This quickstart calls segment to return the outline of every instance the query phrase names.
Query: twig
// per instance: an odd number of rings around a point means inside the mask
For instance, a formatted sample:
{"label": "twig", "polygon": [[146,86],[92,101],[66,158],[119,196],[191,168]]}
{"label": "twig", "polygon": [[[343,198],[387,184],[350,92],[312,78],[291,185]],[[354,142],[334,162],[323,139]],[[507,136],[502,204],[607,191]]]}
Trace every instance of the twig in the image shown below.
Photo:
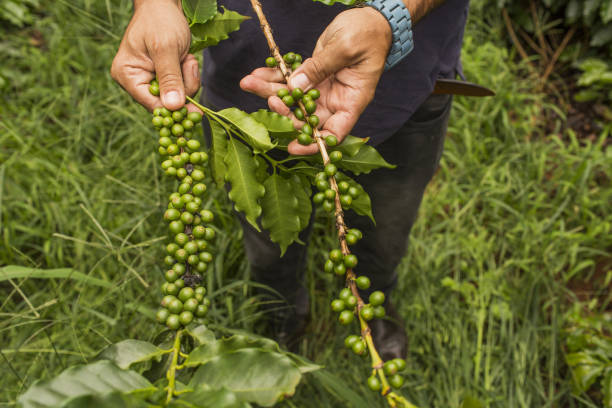
{"label": "twig", "polygon": [[[392,407],[417,408],[401,396],[392,392],[383,370],[383,361],[374,344],[369,325],[362,317],[360,313],[365,304],[359,293],[355,280],[355,273],[349,268],[346,272],[346,282],[352,293],[357,299],[357,308],[356,313],[359,320],[362,337],[366,343],[372,362],[372,367],[378,375],[382,384],[381,394],[387,399],[388,404]],[[271,27],[266,18],[259,0],[250,0],[253,9],[259,19],[261,28],[271,51],[287,83],[291,74],[274,39]],[[335,215],[338,238],[343,255],[345,256],[351,253],[345,238],[347,231],[347,227],[344,221],[343,209],[340,200],[340,195],[335,177],[329,177],[329,184],[335,193]],[[313,135],[316,142],[324,164],[327,165],[330,161],[326,145],[318,128],[313,127]],[[298,101],[299,108],[303,111],[305,116],[304,120],[308,123],[308,115],[302,101]]]}
{"label": "twig", "polygon": [[543,74],[541,79],[542,83],[542,87],[547,80],[549,76],[552,72],[557,61],[561,54],[568,44],[570,40],[575,33],[577,28],[578,27],[574,26],[567,32],[563,39],[561,43],[550,60]]}
{"label": "twig", "polygon": [[505,24],[513,43],[517,49],[523,60],[525,61],[532,72],[535,73],[535,68],[529,58],[527,54],[521,44],[512,26],[512,23],[507,11],[506,8],[502,8],[502,13]]}

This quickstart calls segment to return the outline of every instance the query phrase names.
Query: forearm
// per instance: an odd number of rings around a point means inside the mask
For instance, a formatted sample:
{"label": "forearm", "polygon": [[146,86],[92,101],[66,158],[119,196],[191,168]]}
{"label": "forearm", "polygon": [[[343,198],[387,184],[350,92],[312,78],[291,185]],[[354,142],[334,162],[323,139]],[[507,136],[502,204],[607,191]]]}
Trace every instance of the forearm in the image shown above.
{"label": "forearm", "polygon": [[406,6],[410,13],[412,22],[415,23],[417,22],[434,9],[444,3],[447,0],[403,0],[403,2]]}

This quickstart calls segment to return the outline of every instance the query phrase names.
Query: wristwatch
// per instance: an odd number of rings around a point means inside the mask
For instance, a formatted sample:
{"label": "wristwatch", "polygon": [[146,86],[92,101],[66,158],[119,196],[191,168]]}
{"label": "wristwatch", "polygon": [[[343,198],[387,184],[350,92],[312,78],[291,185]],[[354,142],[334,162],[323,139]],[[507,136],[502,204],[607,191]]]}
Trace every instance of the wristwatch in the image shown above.
{"label": "wristwatch", "polygon": [[373,7],[381,13],[387,19],[392,31],[392,43],[385,65],[385,70],[388,70],[398,63],[413,50],[414,46],[411,17],[409,12],[402,0],[370,0],[363,4],[366,6]]}

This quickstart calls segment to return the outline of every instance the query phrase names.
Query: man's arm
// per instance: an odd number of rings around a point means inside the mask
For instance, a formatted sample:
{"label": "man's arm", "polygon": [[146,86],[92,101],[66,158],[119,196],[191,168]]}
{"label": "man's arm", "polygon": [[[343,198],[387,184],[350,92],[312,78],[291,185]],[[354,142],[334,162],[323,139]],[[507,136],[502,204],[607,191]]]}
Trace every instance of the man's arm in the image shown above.
{"label": "man's arm", "polygon": [[422,19],[426,15],[434,9],[444,3],[447,0],[403,0],[403,2],[410,13],[412,21],[415,23]]}

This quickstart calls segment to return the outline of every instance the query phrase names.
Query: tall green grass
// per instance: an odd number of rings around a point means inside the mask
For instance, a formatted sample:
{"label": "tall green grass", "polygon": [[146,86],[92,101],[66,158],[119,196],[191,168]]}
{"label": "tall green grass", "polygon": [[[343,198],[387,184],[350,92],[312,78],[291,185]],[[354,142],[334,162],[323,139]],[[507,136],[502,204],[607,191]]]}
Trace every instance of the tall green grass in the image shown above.
{"label": "tall green grass", "polygon": [[[604,149],[605,133],[595,144],[576,139],[569,131],[552,136],[541,131],[543,96],[530,93],[533,85],[520,76],[509,52],[495,40],[494,29],[479,19],[472,20],[466,40],[464,63],[467,77],[497,90],[495,99],[456,99],[441,168],[428,189],[406,256],[400,268],[400,283],[393,297],[405,317],[410,336],[409,378],[403,391],[422,407],[459,407],[469,396],[489,407],[595,407],[589,396],[572,397],[563,358],[563,312],[576,298],[566,287],[567,281],[590,278],[597,266],[610,259],[610,153]],[[14,278],[0,282],[0,365],[2,371],[0,404],[9,405],[36,378],[52,376],[71,364],[91,360],[104,345],[126,338],[152,339],[159,329],[151,317],[159,297],[161,246],[166,233],[161,214],[171,185],[160,175],[147,113],[125,95],[109,76],[108,69],[129,15],[130,0],[66,2],[44,2],[32,28],[5,30],[0,43],[0,75],[6,79],[0,97],[0,266],[14,264],[35,268],[70,268],[110,283],[110,290],[76,279]],[[308,282],[314,318],[300,347],[303,354],[327,367],[323,376],[310,376],[286,407],[346,407],[340,390],[346,386],[362,395],[366,407],[382,406],[380,399],[364,387],[368,364],[342,349],[342,330],[327,306],[339,283],[321,272],[323,254],[332,243],[331,226],[322,218],[317,218],[308,263]],[[212,188],[206,205],[216,211],[218,228],[216,272],[206,277],[214,300],[212,315],[217,326],[259,331],[258,298],[253,296],[241,243],[241,232],[221,192]],[[603,286],[600,309],[609,308],[610,296]]]}

